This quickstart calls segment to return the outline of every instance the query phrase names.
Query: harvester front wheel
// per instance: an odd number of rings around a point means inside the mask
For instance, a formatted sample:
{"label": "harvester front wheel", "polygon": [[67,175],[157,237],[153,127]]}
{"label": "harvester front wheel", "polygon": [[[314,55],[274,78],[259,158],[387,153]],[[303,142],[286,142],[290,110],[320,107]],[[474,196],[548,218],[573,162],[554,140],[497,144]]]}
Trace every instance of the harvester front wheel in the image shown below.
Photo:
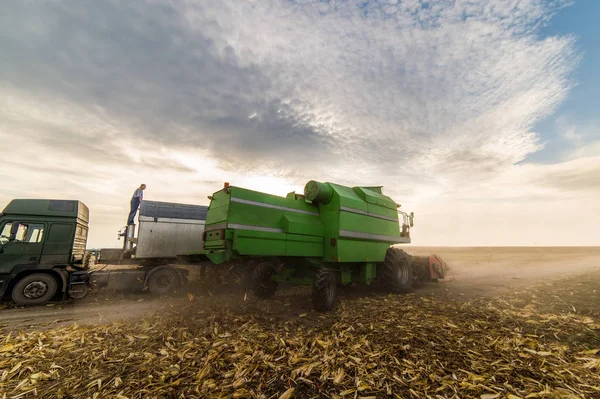
{"label": "harvester front wheel", "polygon": [[312,301],[315,309],[322,312],[331,310],[335,307],[337,300],[337,285],[336,276],[334,271],[322,268],[319,268],[317,271],[313,280],[312,289]]}
{"label": "harvester front wheel", "polygon": [[277,289],[278,283],[271,277],[276,273],[273,265],[267,262],[262,262],[255,266],[251,275],[251,289],[256,296],[262,299],[267,299],[273,296]]}
{"label": "harvester front wheel", "polygon": [[387,250],[384,262],[383,273],[384,282],[391,291],[404,293],[408,292],[412,289],[414,278],[410,256],[404,251],[398,248],[391,247]]}

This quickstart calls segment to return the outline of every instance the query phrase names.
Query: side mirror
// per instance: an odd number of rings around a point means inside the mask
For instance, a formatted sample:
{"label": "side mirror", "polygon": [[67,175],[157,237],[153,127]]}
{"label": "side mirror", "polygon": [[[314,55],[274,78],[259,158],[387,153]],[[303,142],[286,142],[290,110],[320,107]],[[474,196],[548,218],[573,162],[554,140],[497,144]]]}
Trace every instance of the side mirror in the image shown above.
{"label": "side mirror", "polygon": [[410,212],[412,213],[410,214],[409,219],[410,227],[413,227],[414,225],[414,212]]}

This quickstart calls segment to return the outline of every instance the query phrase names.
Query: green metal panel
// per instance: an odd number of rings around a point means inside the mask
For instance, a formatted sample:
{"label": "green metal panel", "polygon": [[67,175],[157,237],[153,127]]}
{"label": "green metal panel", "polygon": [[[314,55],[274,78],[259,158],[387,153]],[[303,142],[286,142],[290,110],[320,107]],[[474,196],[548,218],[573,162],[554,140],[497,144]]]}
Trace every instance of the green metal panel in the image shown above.
{"label": "green metal panel", "polygon": [[366,203],[388,208],[393,210],[397,209],[397,204],[392,200],[388,197],[381,194],[365,188],[359,187],[355,187],[354,190],[362,200],[363,199]]}
{"label": "green metal panel", "polygon": [[282,197],[236,187],[231,187],[230,190],[232,198],[237,198],[258,203],[265,205],[269,205],[278,206],[291,209],[298,211],[312,213],[318,213],[318,207],[301,200],[289,199]]}
{"label": "green metal panel", "polygon": [[205,249],[210,250],[215,249],[213,250],[224,249],[226,246],[226,240],[222,239],[219,239],[215,240],[209,240],[205,241],[204,246]]}
{"label": "green metal panel", "polygon": [[314,236],[305,236],[294,234],[286,234],[286,247],[285,254],[286,256],[303,257],[323,257],[323,238]]}
{"label": "green metal panel", "polygon": [[330,184],[334,191],[334,197],[328,205],[330,207],[335,207],[339,209],[342,207],[348,207],[354,209],[360,210],[367,211],[367,203],[357,195],[357,194],[352,188],[348,187],[341,186],[336,184]]}
{"label": "green metal panel", "polygon": [[337,239],[338,255],[337,262],[359,262],[368,260],[368,245],[366,242],[359,240],[353,240]]}
{"label": "green metal panel", "polygon": [[[371,217],[355,213],[342,211],[339,217],[339,227],[340,231],[349,231],[373,234],[384,234],[384,229],[389,235],[393,235],[394,224],[385,220],[373,218]],[[389,225],[392,225],[390,230]]]}
{"label": "green metal panel", "polygon": [[234,233],[233,244],[233,250],[241,255],[268,256],[285,256],[286,252],[286,233],[277,233],[237,229]]}
{"label": "green metal panel", "polygon": [[207,214],[207,218],[205,222],[205,226],[211,225],[226,221],[228,216],[229,208],[229,202],[223,202],[225,203],[210,208]]}
{"label": "green metal panel", "polygon": [[360,188],[367,189],[368,189],[375,192],[379,194],[383,194],[383,186],[364,186]]}
{"label": "green metal panel", "polygon": [[209,206],[207,214],[205,223],[205,227],[223,222],[227,220],[228,213],[229,209],[229,194],[222,190],[221,190],[213,194],[211,202]]}
{"label": "green metal panel", "polygon": [[380,242],[371,242],[363,240],[353,239],[338,239],[339,257],[339,262],[364,262],[368,261],[379,262],[383,262],[387,250],[390,246],[390,243]]}
{"label": "green metal panel", "polygon": [[224,250],[218,250],[220,251],[208,252],[207,251],[206,255],[211,262],[218,265],[231,260],[230,254],[231,256],[231,254]]}
{"label": "green metal panel", "polygon": [[[378,262],[383,261],[387,248],[392,244],[401,242],[398,216],[396,204],[392,199],[368,188],[352,188],[329,183],[323,183],[332,188],[333,193],[327,205],[320,205],[321,220],[325,228],[325,238],[324,261],[333,262],[362,262],[371,261]],[[337,246],[331,245],[331,239],[336,239]]]}
{"label": "green metal panel", "polygon": [[320,215],[322,223],[324,227],[324,245],[323,260],[329,262],[338,262],[338,247],[337,241],[339,238],[339,215],[340,213],[339,208],[333,208],[329,209],[326,207],[321,207]]}
{"label": "green metal panel", "polygon": [[283,224],[282,226],[285,232],[295,234],[317,236],[322,237],[324,233],[324,229],[319,217],[315,216],[302,215],[290,213],[286,213],[283,217]]}

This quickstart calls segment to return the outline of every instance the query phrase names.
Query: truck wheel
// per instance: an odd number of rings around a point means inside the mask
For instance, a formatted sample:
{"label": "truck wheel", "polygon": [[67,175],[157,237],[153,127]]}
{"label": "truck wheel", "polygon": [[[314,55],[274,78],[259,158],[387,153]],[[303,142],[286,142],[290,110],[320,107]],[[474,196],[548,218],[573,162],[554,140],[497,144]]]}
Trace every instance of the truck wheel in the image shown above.
{"label": "truck wheel", "polygon": [[335,307],[337,300],[337,284],[335,272],[327,269],[320,268],[317,271],[313,280],[312,289],[312,297],[313,305],[315,309],[322,312],[331,310]]}
{"label": "truck wheel", "polygon": [[157,271],[150,275],[148,279],[148,291],[153,295],[163,295],[172,294],[179,286],[179,277],[176,271],[168,266]]}
{"label": "truck wheel", "polygon": [[395,292],[400,292],[404,293],[410,291],[413,285],[414,278],[411,265],[411,261],[409,255],[401,249],[393,247],[391,247],[387,250],[384,262],[383,273],[384,283],[386,284],[387,288]]}
{"label": "truck wheel", "polygon": [[279,284],[271,278],[275,272],[273,265],[266,262],[257,264],[252,271],[251,278],[251,288],[253,293],[258,297],[262,299],[266,299],[272,297],[275,293]]}
{"label": "truck wheel", "polygon": [[82,286],[78,286],[76,290],[73,290],[69,292],[69,296],[74,299],[82,299],[86,296],[87,296],[89,290],[87,286],[88,285],[80,285]]}
{"label": "truck wheel", "polygon": [[57,280],[51,275],[43,273],[38,273],[25,276],[17,282],[12,291],[12,298],[15,303],[19,305],[39,305],[44,304],[53,298],[57,291],[58,287]]}

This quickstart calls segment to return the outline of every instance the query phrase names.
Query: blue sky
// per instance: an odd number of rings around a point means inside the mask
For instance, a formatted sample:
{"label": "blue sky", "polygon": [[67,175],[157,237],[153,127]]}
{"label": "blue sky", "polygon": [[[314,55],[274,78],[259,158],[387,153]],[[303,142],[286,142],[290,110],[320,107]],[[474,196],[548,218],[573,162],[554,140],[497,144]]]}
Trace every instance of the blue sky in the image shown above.
{"label": "blue sky", "polygon": [[[541,29],[540,35],[544,37],[556,35],[574,35],[577,39],[577,48],[581,51],[582,58],[572,75],[575,86],[567,98],[557,109],[555,113],[534,126],[534,131],[539,131],[548,142],[546,148],[529,156],[526,160],[534,162],[554,162],[558,160],[558,155],[563,147],[570,144],[561,137],[562,129],[560,123],[560,118],[567,118],[573,125],[581,127],[591,124],[599,126],[600,122],[600,62],[600,25],[597,20],[600,13],[600,1],[592,0],[580,0],[560,10],[545,27]],[[596,127],[596,137],[589,137],[588,140],[598,139],[600,135],[600,127]]]}
{"label": "blue sky", "polygon": [[557,0],[346,0],[224,0],[220,1],[90,0],[11,0],[4,2],[0,23],[0,141],[6,149],[0,174],[0,205],[15,197],[81,198],[91,209],[90,246],[119,245],[114,234],[125,224],[130,196],[139,183],[147,183],[145,199],[201,204],[225,182],[280,195],[302,188],[311,179],[351,185],[383,185],[385,192],[415,214],[414,243],[418,245],[600,245],[597,228],[600,223],[600,138],[598,134],[598,2]]}

